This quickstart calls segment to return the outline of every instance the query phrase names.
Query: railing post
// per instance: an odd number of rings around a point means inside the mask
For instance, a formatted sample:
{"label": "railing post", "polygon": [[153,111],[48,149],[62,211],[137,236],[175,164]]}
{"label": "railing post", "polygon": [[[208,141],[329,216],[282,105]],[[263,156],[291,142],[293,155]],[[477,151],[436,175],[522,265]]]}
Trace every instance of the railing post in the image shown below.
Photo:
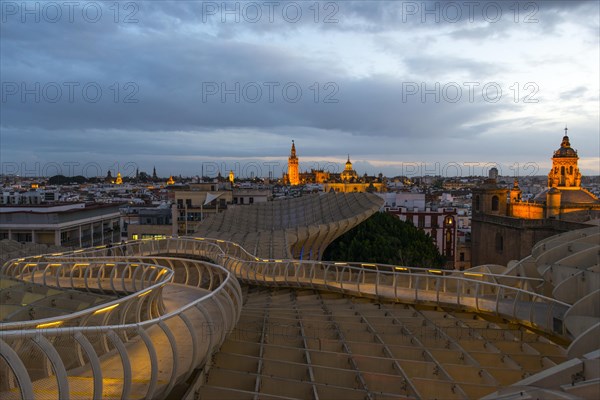
{"label": "railing post", "polygon": [[479,296],[480,284],[478,281],[475,286],[475,300],[476,310],[479,311],[480,311],[479,304]]}
{"label": "railing post", "polygon": [[420,276],[418,275],[415,276],[416,279],[414,287],[415,289],[415,302],[419,301],[418,300],[418,298],[419,282]]}
{"label": "railing post", "polygon": [[32,383],[26,368],[19,356],[11,347],[0,338],[0,353],[14,373],[20,388],[22,399],[35,399]]}
{"label": "railing post", "polygon": [[121,340],[116,333],[112,330],[107,332],[107,336],[111,341],[117,350],[120,356],[122,364],[123,370],[123,385],[122,389],[121,398],[129,398],[129,393],[131,388],[132,380],[131,363],[125,346]]}

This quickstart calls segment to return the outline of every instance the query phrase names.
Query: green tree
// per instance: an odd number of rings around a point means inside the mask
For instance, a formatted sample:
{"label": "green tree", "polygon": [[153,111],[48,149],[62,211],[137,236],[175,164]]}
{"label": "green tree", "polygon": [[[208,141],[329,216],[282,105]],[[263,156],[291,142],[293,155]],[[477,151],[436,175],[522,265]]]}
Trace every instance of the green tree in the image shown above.
{"label": "green tree", "polygon": [[431,237],[423,231],[418,229],[410,222],[402,221],[392,214],[378,212],[331,243],[327,248],[323,256],[323,260],[332,261],[364,262],[411,266],[412,267],[442,267],[444,263],[444,258],[439,252]]}

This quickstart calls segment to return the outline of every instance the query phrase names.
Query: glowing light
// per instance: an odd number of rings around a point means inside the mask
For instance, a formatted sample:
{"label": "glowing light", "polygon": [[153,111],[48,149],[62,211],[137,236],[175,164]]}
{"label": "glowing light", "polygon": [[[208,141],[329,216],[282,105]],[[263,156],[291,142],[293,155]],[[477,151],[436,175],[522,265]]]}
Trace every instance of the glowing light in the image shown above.
{"label": "glowing light", "polygon": [[377,267],[377,265],[376,264],[364,263],[362,264],[360,264],[364,267]]}
{"label": "glowing light", "polygon": [[442,271],[438,270],[430,270],[432,269],[428,270],[428,272],[436,274],[442,274]]}
{"label": "glowing light", "polygon": [[484,275],[480,273],[473,273],[465,272],[464,275],[466,276],[483,277]]}
{"label": "glowing light", "polygon": [[157,276],[157,280],[159,278],[167,272],[167,269],[164,269],[160,271]]}
{"label": "glowing light", "polygon": [[395,270],[400,271],[406,271],[409,269],[405,267],[395,267]]}
{"label": "glowing light", "polygon": [[105,307],[95,311],[93,314],[94,315],[100,314],[111,310],[119,306],[120,304],[118,303],[113,305]]}
{"label": "glowing light", "polygon": [[151,293],[152,290],[148,290],[138,295],[137,297],[140,298],[147,295],[147,294]]}
{"label": "glowing light", "polygon": [[41,329],[46,328],[57,327],[63,323],[65,321],[54,321],[56,322],[52,322],[40,324],[36,326],[36,329]]}

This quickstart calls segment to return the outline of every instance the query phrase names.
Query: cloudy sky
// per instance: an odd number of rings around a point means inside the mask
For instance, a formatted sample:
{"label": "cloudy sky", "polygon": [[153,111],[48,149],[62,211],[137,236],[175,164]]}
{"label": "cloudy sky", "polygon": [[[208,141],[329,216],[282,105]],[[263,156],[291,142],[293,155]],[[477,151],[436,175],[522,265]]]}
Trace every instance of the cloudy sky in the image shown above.
{"label": "cloudy sky", "polygon": [[497,163],[504,175],[546,175],[552,152],[559,146],[566,124],[584,175],[600,175],[599,90],[599,1],[404,1],[260,2],[140,1],[17,2],[1,0],[0,15],[1,130],[0,153],[3,173],[95,175],[118,169],[125,175],[156,166],[159,175],[197,175],[233,169],[239,175],[282,175],[292,138],[296,143],[302,169],[324,168],[334,172],[349,154],[359,174],[413,175],[430,174],[457,175],[478,174]]}

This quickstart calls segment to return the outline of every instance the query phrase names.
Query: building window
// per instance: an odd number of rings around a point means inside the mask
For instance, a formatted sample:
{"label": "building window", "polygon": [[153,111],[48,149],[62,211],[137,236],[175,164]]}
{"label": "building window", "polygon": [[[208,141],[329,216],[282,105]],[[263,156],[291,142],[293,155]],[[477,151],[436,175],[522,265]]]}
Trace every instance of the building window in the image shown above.
{"label": "building window", "polygon": [[498,196],[493,196],[491,205],[492,211],[498,211],[499,209],[499,200]]}
{"label": "building window", "polygon": [[30,233],[17,233],[16,236],[16,241],[21,242],[32,242],[32,234]]}
{"label": "building window", "polygon": [[425,216],[423,215],[419,215],[418,218],[418,228],[419,228],[423,229],[425,225]]}
{"label": "building window", "polygon": [[495,246],[496,250],[498,253],[502,253],[503,251],[503,237],[500,233],[496,233],[495,240]]}
{"label": "building window", "polygon": [[249,203],[252,204],[254,203],[254,198],[252,197],[249,198]]}
{"label": "building window", "polygon": [[462,262],[466,261],[465,260],[465,254],[464,252],[460,252],[459,256],[459,260]]}
{"label": "building window", "polygon": [[480,211],[480,197],[481,196],[477,195],[475,197],[475,211]]}

